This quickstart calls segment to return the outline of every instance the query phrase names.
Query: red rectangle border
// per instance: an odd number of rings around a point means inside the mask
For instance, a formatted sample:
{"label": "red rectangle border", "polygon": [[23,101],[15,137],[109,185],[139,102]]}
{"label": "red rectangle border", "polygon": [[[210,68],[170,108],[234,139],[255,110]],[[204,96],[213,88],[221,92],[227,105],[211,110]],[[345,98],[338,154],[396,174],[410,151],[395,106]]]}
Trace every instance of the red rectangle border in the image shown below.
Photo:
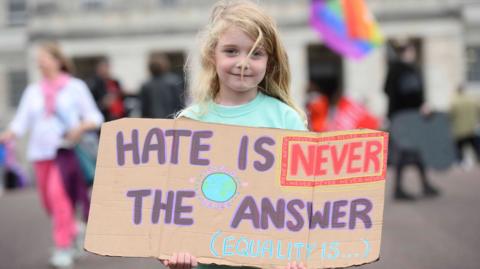
{"label": "red rectangle border", "polygon": [[[349,134],[315,138],[309,137],[287,136],[283,138],[282,145],[282,154],[280,182],[282,186],[312,187],[323,185],[336,185],[351,184],[372,182],[385,180],[387,167],[388,141],[388,133],[382,132],[375,133]],[[288,156],[289,143],[294,141],[297,142],[322,142],[344,140],[362,138],[370,138],[373,137],[382,137],[384,145],[383,156],[383,161],[380,175],[370,176],[335,179],[328,179],[320,181],[292,180],[288,180],[287,176],[288,162]]]}

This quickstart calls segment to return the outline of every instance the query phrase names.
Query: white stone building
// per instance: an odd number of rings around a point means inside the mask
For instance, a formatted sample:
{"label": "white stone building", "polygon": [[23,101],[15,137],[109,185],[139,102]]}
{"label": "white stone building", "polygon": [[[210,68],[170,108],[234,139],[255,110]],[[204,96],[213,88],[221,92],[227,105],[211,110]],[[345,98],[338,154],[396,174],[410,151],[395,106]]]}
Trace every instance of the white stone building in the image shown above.
{"label": "white stone building", "polygon": [[[38,78],[34,56],[35,48],[40,41],[47,39],[57,39],[68,55],[73,58],[81,75],[87,76],[92,70],[92,64],[99,56],[106,56],[110,60],[114,75],[122,81],[126,90],[133,94],[137,92],[141,84],[149,75],[146,68],[148,57],[152,52],[162,51],[171,54],[176,70],[181,70],[185,58],[194,57],[197,52],[196,33],[206,22],[213,0],[73,0],[69,1],[53,0],[0,0],[0,127],[4,127],[15,108],[26,82]],[[385,39],[414,38],[419,41],[422,68],[427,86],[427,100],[434,109],[447,110],[452,93],[460,83],[466,82],[471,93],[480,93],[480,0],[366,0],[380,24]],[[292,72],[292,88],[295,99],[301,106],[305,101],[305,92],[309,79],[316,76],[333,77],[339,81],[345,93],[365,103],[376,115],[383,116],[386,108],[386,99],[383,93],[383,84],[387,63],[387,51],[385,47],[379,48],[361,61],[354,61],[336,56],[321,46],[321,37],[308,26],[309,0],[259,0],[277,21],[289,55]],[[195,65],[189,72],[196,73]]]}

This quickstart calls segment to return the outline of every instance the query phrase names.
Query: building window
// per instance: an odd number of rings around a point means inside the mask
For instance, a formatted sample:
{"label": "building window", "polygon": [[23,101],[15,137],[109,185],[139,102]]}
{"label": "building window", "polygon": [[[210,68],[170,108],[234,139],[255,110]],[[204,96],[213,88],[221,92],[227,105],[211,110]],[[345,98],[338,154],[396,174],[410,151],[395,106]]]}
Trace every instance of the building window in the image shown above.
{"label": "building window", "polygon": [[159,2],[161,7],[172,7],[178,5],[177,0],[160,0]]}
{"label": "building window", "polygon": [[91,79],[96,75],[96,65],[103,59],[109,59],[104,55],[93,55],[91,56],[74,57],[72,60],[75,67],[75,75],[79,78],[87,82]]}
{"label": "building window", "polygon": [[106,5],[106,2],[103,0],[83,0],[80,2],[83,9],[86,10],[100,10],[105,9]]}
{"label": "building window", "polygon": [[315,98],[317,94],[321,94],[330,98],[340,93],[343,87],[343,62],[342,57],[325,46],[321,44],[310,44],[307,48],[308,66],[310,89],[308,89],[310,97]]}
{"label": "building window", "polygon": [[8,3],[8,22],[10,26],[19,26],[24,25],[26,24],[27,14],[27,7],[26,0],[9,0]]}
{"label": "building window", "polygon": [[8,73],[9,91],[9,106],[12,107],[17,107],[19,104],[19,102],[24,90],[26,87],[28,82],[27,73],[26,71],[22,70],[11,71]]}
{"label": "building window", "polygon": [[467,48],[467,78],[469,82],[478,83],[480,83],[480,46],[475,46],[477,47],[471,47]]}
{"label": "building window", "polygon": [[57,12],[59,7],[55,1],[51,0],[39,0],[35,1],[31,1],[32,12],[37,16],[49,16],[56,13]]}

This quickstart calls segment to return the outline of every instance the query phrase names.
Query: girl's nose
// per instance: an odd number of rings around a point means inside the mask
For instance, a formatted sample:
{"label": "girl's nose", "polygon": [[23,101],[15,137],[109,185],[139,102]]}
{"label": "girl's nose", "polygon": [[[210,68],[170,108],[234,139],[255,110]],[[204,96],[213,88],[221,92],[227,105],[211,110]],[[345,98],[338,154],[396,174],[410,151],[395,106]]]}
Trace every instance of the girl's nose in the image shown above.
{"label": "girl's nose", "polygon": [[250,65],[248,60],[245,58],[243,58],[243,59],[237,62],[236,67],[237,68],[241,68],[243,67],[245,69],[249,69],[249,65]]}

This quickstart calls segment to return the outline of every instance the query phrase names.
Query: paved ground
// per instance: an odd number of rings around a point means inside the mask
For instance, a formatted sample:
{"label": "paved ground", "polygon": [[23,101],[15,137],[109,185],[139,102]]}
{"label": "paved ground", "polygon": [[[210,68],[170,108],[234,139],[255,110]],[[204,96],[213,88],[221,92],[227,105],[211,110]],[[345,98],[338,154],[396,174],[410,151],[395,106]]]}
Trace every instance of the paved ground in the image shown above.
{"label": "paved ground", "polygon": [[[399,269],[420,269],[424,268],[441,269],[459,268],[464,269],[476,269],[480,267],[480,168],[466,172],[456,169],[447,172],[430,174],[438,186],[442,188],[444,194],[436,199],[421,199],[415,202],[401,203],[391,201],[391,181],[389,176],[382,243],[381,260],[373,264],[365,265],[359,268],[374,269],[378,268]],[[46,269],[51,244],[48,219],[41,208],[35,190],[29,190],[7,193],[0,197],[0,269]],[[135,268],[150,269],[163,267],[154,259],[111,258],[89,255],[75,265],[75,269],[93,268],[98,269],[114,268],[118,269]],[[410,192],[418,193],[419,186],[415,171],[407,171],[407,181]]]}

